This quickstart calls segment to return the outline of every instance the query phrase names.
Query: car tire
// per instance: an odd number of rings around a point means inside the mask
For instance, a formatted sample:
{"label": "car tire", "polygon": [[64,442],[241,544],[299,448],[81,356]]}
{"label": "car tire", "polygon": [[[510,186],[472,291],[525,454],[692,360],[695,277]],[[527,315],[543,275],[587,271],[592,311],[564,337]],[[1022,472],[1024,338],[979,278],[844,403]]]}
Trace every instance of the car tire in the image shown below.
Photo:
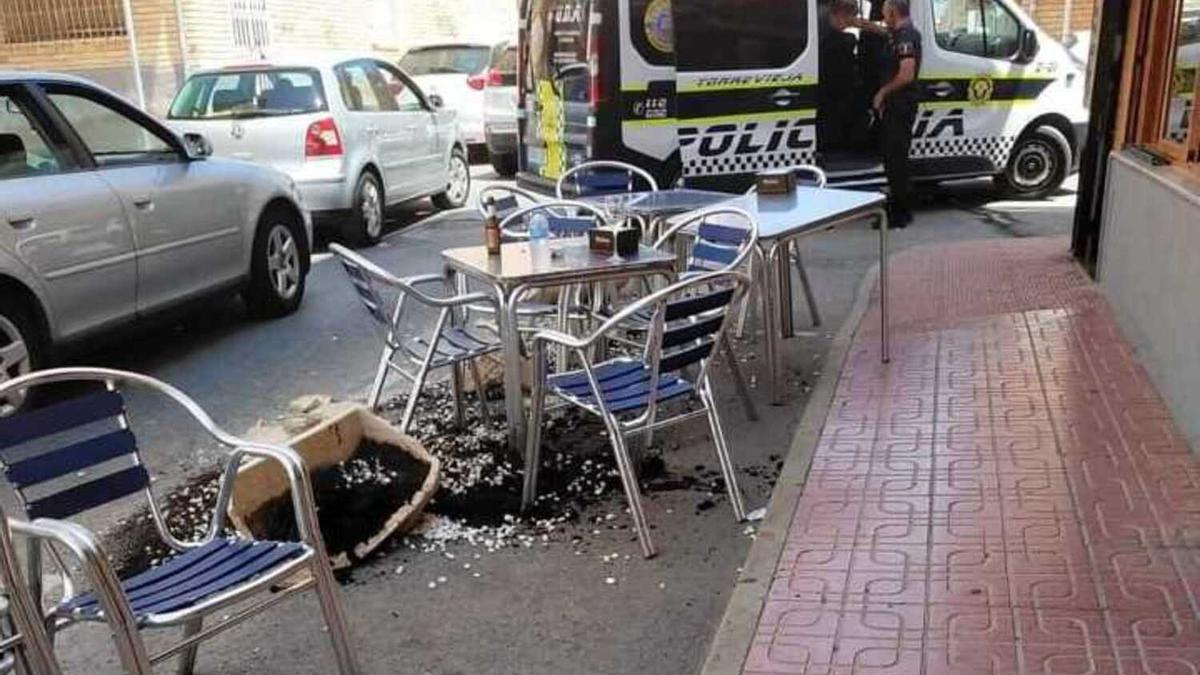
{"label": "car tire", "polygon": [[[0,297],[0,383],[45,367],[47,353],[46,338],[29,308],[16,297]],[[24,408],[30,401],[30,396],[13,394],[9,396],[0,396],[0,417],[5,417]]]}
{"label": "car tire", "polygon": [[357,182],[354,193],[354,204],[351,217],[342,226],[342,238],[345,243],[356,248],[368,247],[377,244],[382,238],[385,219],[386,203],[382,186],[377,176],[369,171],[364,171]]}
{"label": "car tire", "polygon": [[252,315],[259,318],[277,318],[293,313],[300,307],[306,288],[306,279],[309,268],[308,246],[303,225],[295,214],[279,209],[274,209],[265,213],[255,237],[250,282],[243,296]]}
{"label": "car tire", "polygon": [[448,185],[446,191],[434,196],[433,201],[436,207],[443,210],[459,209],[465,206],[469,197],[471,184],[470,167],[465,153],[461,148],[455,147],[451,153],[448,170]]}
{"label": "car tire", "polygon": [[516,153],[507,153],[503,154],[491,153],[491,164],[495,172],[502,177],[510,178],[516,174],[518,169],[518,162]]}
{"label": "car tire", "polygon": [[1040,127],[1022,135],[1011,151],[1008,165],[1003,173],[996,177],[997,188],[1005,194],[1024,199],[1042,199],[1057,191],[1068,175],[1071,161],[1069,144],[1059,130],[1049,127]]}

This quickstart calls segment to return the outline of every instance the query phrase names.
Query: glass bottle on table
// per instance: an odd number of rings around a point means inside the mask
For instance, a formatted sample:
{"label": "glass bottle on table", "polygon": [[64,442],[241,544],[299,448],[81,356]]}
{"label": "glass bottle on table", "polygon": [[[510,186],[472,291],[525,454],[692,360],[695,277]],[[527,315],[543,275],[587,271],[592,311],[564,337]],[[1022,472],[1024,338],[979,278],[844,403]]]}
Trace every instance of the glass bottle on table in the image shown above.
{"label": "glass bottle on table", "polygon": [[486,216],[484,228],[484,233],[485,245],[488,255],[500,255],[501,251],[501,231],[494,198],[489,197],[485,204]]}

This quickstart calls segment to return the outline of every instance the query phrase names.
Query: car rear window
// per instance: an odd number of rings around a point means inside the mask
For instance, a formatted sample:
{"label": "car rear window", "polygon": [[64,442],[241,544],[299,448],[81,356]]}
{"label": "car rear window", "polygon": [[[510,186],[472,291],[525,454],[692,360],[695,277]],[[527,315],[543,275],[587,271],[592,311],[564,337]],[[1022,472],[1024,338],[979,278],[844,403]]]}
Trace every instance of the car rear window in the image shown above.
{"label": "car rear window", "polygon": [[401,68],[411,76],[417,76],[437,74],[455,74],[474,75],[482,72],[488,67],[490,56],[490,48],[483,46],[448,46],[422,48],[411,50],[400,61]]}
{"label": "car rear window", "polygon": [[169,119],[221,119],[291,115],[325,111],[327,107],[320,77],[317,71],[309,69],[254,69],[200,74],[192,76],[177,95],[169,111]]}

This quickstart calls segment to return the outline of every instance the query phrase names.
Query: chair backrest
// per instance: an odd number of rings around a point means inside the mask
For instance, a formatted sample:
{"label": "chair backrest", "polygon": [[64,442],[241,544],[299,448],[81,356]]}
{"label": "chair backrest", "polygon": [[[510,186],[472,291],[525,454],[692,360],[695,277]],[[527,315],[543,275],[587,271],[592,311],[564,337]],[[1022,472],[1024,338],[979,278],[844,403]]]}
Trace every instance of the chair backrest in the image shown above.
{"label": "chair backrest", "polygon": [[732,207],[719,207],[692,215],[672,224],[656,243],[654,247],[660,249],[673,244],[678,235],[685,231],[693,235],[693,241],[685,268],[687,273],[698,273],[738,269],[752,253],[758,241],[758,221],[747,211]]}
{"label": "chair backrest", "polygon": [[658,191],[659,187],[652,175],[639,167],[623,162],[603,160],[582,163],[563,173],[557,183],[556,192],[559,199],[567,198],[567,186],[574,186],[574,196],[579,197],[618,193],[632,192],[640,190]]}
{"label": "chair backrest", "polygon": [[521,240],[529,238],[528,228],[534,215],[540,214],[545,215],[551,238],[565,238],[586,236],[588,231],[605,220],[603,212],[595,206],[580,202],[562,200],[541,203],[519,209],[502,220],[500,225],[503,236],[508,239]]}
{"label": "chair backrest", "polygon": [[389,316],[388,310],[385,299],[376,285],[375,278],[368,270],[365,259],[349,250],[335,244],[330,246],[330,250],[337,257],[359,298],[369,315],[379,324],[390,327],[393,317]]}
{"label": "chair backrest", "polygon": [[41,408],[0,419],[0,457],[6,477],[15,489],[27,517],[64,519],[123,498],[148,488],[150,484],[149,474],[141,462],[135,437],[129,428],[123,395],[109,384],[103,389]]}
{"label": "chair backrest", "polygon": [[825,188],[828,182],[826,172],[819,167],[814,165],[797,165],[790,168],[791,172],[795,175],[799,184],[820,188]]}
{"label": "chair backrest", "polygon": [[492,199],[499,218],[503,220],[513,213],[522,208],[540,203],[543,199],[538,194],[512,186],[500,184],[486,186],[478,194],[478,207],[480,215],[487,217],[487,206],[488,198]]}

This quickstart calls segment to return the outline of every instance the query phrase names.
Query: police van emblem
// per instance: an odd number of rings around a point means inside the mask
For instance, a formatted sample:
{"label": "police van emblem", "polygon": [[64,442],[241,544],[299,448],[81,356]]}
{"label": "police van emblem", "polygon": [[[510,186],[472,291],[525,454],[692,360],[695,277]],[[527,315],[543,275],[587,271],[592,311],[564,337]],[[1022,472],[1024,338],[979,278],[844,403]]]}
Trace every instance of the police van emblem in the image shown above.
{"label": "police van emblem", "polygon": [[980,105],[988,103],[992,98],[995,88],[994,82],[990,77],[984,76],[979,76],[971,81],[968,88],[968,100],[975,105]]}
{"label": "police van emblem", "polygon": [[651,0],[647,7],[644,17],[644,27],[647,40],[653,48],[663,53],[669,54],[674,52],[674,41],[673,20],[671,0]]}

